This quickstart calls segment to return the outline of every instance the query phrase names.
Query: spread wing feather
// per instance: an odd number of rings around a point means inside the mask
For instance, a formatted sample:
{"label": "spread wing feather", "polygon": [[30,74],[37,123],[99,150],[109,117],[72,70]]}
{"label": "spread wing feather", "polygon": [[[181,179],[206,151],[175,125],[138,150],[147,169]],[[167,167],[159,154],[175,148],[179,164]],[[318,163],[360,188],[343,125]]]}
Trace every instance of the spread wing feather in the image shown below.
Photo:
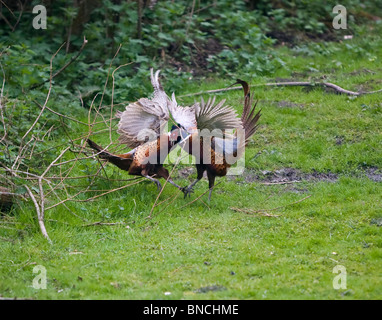
{"label": "spread wing feather", "polygon": [[151,68],[151,80],[154,90],[153,99],[142,98],[135,102],[129,104],[126,108],[124,112],[117,112],[116,116],[120,119],[117,132],[120,134],[119,141],[132,148],[134,148],[142,144],[148,140],[155,138],[160,134],[161,130],[166,124],[169,119],[169,114],[167,106],[168,98],[159,81],[159,70],[154,74]]}
{"label": "spread wing feather", "polygon": [[172,101],[168,104],[169,110],[172,117],[174,119],[175,125],[179,124],[190,133],[192,133],[197,128],[197,124],[195,114],[195,109],[193,106],[187,107],[178,106],[177,102],[176,101],[174,93],[173,93],[172,97]]}
{"label": "spread wing feather", "polygon": [[215,104],[216,97],[208,99],[207,104],[202,97],[200,104],[198,103],[194,104],[195,113],[197,124],[198,129],[202,130],[205,129],[212,130],[216,129],[223,130],[242,128],[242,121],[238,116],[236,112],[232,107],[225,105],[225,100],[220,101],[219,103]]}

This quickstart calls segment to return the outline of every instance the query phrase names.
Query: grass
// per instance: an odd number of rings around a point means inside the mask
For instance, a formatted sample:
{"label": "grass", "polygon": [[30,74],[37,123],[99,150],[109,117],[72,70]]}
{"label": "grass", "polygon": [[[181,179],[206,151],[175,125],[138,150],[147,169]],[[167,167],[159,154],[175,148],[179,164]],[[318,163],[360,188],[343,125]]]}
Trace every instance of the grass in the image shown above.
{"label": "grass", "polygon": [[[254,93],[262,110],[260,127],[246,150],[246,170],[243,176],[220,178],[209,204],[198,201],[183,207],[207,189],[207,180],[199,183],[191,199],[178,198],[162,212],[154,211],[152,220],[146,219],[156,198],[156,187],[151,183],[141,183],[89,203],[69,203],[70,210],[89,220],[85,222],[70,214],[62,205],[46,213],[46,227],[54,244],[49,244],[40,233],[32,204],[27,204],[3,216],[0,222],[0,289],[0,296],[41,299],[382,299],[381,271],[382,249],[380,222],[382,218],[381,180],[382,158],[382,93],[354,98],[336,94],[320,89],[255,87]],[[380,35],[363,39],[340,43],[305,45],[294,51],[284,47],[276,49],[286,64],[274,77],[303,80],[318,80],[322,78],[350,90],[375,90],[382,87],[382,70],[379,66],[382,56]],[[264,185],[261,180],[285,168],[292,168],[302,179],[299,183]],[[178,95],[228,86],[227,80],[206,79],[201,82],[194,81]],[[333,267],[343,265],[347,272],[347,289],[333,289]],[[32,271],[39,264],[47,269],[47,289],[34,289],[31,284],[37,274]],[[231,207],[263,210],[281,215],[277,217],[255,216],[233,211]],[[242,92],[219,93],[241,112]],[[175,170],[174,179],[183,185],[195,178],[195,169],[191,177],[182,178],[179,173],[187,166],[181,165]],[[335,179],[303,179],[312,172],[333,174]],[[108,165],[106,169],[109,176],[129,178],[126,174]],[[173,195],[174,189],[168,184],[159,200]],[[90,159],[81,170],[86,171],[99,165]],[[256,84],[268,82],[268,77],[260,77],[250,82]],[[88,225],[98,221],[120,223],[113,225]],[[105,182],[103,188],[118,187],[117,182]],[[178,99],[184,104],[190,104],[196,97]],[[378,177],[370,178],[370,171],[379,173]],[[309,195],[305,201],[289,205]]]}

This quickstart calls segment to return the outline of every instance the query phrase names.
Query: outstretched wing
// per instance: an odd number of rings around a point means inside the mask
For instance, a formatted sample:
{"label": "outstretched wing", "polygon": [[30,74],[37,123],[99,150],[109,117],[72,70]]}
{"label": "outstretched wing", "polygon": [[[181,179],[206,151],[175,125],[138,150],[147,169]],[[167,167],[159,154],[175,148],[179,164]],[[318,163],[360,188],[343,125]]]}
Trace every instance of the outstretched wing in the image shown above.
{"label": "outstretched wing", "polygon": [[169,111],[174,123],[172,124],[176,125],[180,125],[189,133],[193,133],[197,128],[197,124],[195,114],[195,109],[193,106],[189,107],[185,107],[179,106],[178,105],[175,98],[175,94],[173,92],[172,96],[172,100],[170,101],[169,99],[168,107]]}
{"label": "outstretched wing", "polygon": [[232,107],[225,105],[225,100],[220,101],[219,103],[215,104],[216,97],[211,98],[206,103],[202,97],[200,104],[199,102],[193,105],[195,112],[196,119],[197,123],[197,128],[201,130],[206,129],[211,131],[216,129],[219,130],[225,130],[242,128],[242,122],[240,118]]}
{"label": "outstretched wing", "polygon": [[168,100],[167,96],[162,87],[159,80],[159,70],[154,74],[151,68],[151,80],[154,90],[153,99],[142,98],[135,102],[129,104],[124,112],[117,112],[116,116],[120,119],[117,132],[120,134],[119,141],[132,148],[134,148],[149,140],[154,139],[159,135],[161,130],[166,124],[169,119],[169,114],[167,104]]}

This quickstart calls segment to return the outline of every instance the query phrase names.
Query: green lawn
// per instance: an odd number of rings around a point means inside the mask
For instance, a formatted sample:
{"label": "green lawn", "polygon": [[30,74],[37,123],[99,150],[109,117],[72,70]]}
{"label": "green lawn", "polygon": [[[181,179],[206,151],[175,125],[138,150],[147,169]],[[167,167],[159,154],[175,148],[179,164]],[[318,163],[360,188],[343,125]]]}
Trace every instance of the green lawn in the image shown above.
{"label": "green lawn", "polygon": [[[62,206],[46,211],[46,227],[53,243],[49,244],[40,233],[33,204],[26,203],[18,209],[3,215],[0,222],[0,296],[5,297],[44,299],[382,299],[382,234],[382,93],[353,97],[338,94],[318,88],[284,87],[258,87],[252,89],[262,111],[259,130],[253,137],[246,151],[245,175],[220,178],[209,203],[206,195],[187,206],[207,189],[206,179],[199,183],[190,199],[179,196],[166,208],[166,201],[154,210],[151,219],[146,219],[157,197],[156,185],[145,181],[90,202],[69,202],[68,208],[87,221],[81,220]],[[347,42],[302,46],[298,49],[277,48],[286,66],[277,72],[274,78],[308,81],[330,81],[349,90],[376,90],[382,88],[382,50],[380,35],[364,39]],[[235,80],[223,79],[190,80],[190,85],[177,95],[225,87]],[[46,268],[47,289],[34,289],[32,283],[37,274],[32,271],[38,264]],[[346,268],[346,289],[333,289],[334,269],[338,264]],[[218,94],[241,112],[242,91],[232,91]],[[196,177],[195,169],[187,179],[183,175],[188,165],[179,165],[174,171],[174,180],[185,186]],[[98,169],[99,163],[89,158],[72,175]],[[132,178],[108,164],[105,171],[109,177]],[[233,206],[245,210],[262,210],[271,215],[252,215],[232,210]],[[175,189],[167,184],[158,202],[173,196]],[[112,188],[123,186],[122,182],[106,181],[99,187]],[[267,77],[248,79],[253,85],[275,80]],[[178,98],[182,104],[187,105],[200,97]],[[107,143],[108,136],[97,135],[95,140]],[[88,225],[100,221],[116,225]],[[87,113],[77,116],[86,121]],[[73,126],[80,133],[84,128]],[[289,182],[280,185],[273,182]]]}

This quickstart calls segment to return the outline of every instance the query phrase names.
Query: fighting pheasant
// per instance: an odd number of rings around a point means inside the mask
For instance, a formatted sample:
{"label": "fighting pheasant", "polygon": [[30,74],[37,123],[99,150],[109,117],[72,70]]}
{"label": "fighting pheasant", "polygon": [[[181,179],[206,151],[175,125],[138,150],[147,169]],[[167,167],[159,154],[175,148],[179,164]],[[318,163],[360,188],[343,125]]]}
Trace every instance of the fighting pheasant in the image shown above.
{"label": "fighting pheasant", "polygon": [[[255,112],[257,103],[253,104],[253,100],[250,95],[250,89],[248,83],[239,79],[235,82],[241,84],[244,91],[244,106],[242,115],[239,119],[236,112],[233,108],[224,105],[225,99],[215,105],[215,98],[209,99],[207,103],[202,99],[200,103],[197,103],[190,107],[184,108],[183,118],[177,117],[182,114],[180,111],[176,112],[174,119],[187,130],[191,134],[183,148],[190,154],[196,157],[197,179],[184,190],[185,197],[192,192],[196,183],[201,180],[206,170],[209,183],[209,200],[210,200],[215,181],[216,176],[225,176],[228,170],[242,155],[245,147],[258,127],[257,123],[260,117],[260,111]],[[181,109],[182,107],[175,105],[174,109]],[[192,130],[189,130],[191,122],[193,123]],[[230,133],[233,129],[235,133]]]}
{"label": "fighting pheasant", "polygon": [[118,112],[116,116],[120,119],[117,132],[120,134],[119,141],[134,149],[127,153],[115,155],[109,152],[88,138],[87,143],[92,149],[96,150],[99,157],[108,161],[123,170],[127,171],[131,175],[142,176],[156,183],[159,192],[162,187],[158,178],[163,178],[184,192],[185,189],[176,184],[169,176],[168,170],[163,167],[164,160],[173,147],[180,142],[188,137],[187,133],[181,125],[177,124],[172,126],[171,131],[167,133],[163,131],[171,118],[170,108],[174,112],[173,116],[184,111],[176,107],[175,95],[170,101],[159,80],[159,70],[154,74],[151,68],[151,82],[154,89],[153,99],[142,98],[135,102],[128,105],[124,112]]}

